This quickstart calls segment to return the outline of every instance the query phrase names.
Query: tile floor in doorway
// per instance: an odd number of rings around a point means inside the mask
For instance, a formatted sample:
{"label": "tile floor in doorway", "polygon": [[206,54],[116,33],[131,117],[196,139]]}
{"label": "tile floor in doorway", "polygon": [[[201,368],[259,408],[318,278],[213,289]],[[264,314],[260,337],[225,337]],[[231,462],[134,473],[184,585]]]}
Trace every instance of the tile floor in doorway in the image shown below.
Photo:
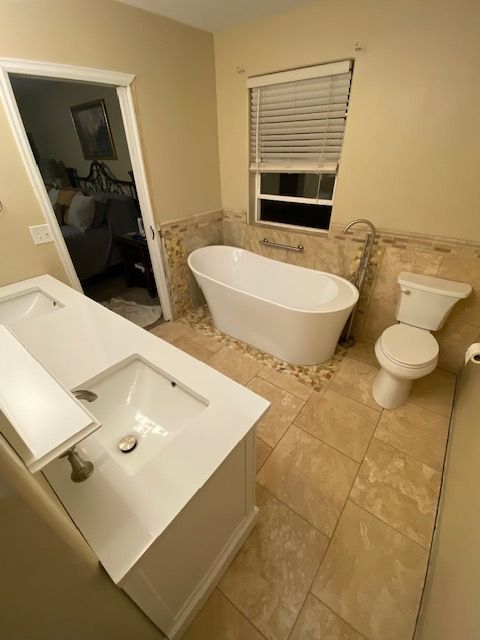
{"label": "tile floor in doorway", "polygon": [[415,384],[409,401],[398,410],[382,410],[374,401],[369,390],[377,368],[371,345],[359,344],[346,353],[343,349],[324,367],[291,367],[215,331],[204,309],[181,320],[159,326],[153,332],[268,399],[273,406],[257,428],[257,504],[260,509],[258,524],[183,638],[187,640],[411,640],[424,582],[438,497],[456,376],[440,369]]}

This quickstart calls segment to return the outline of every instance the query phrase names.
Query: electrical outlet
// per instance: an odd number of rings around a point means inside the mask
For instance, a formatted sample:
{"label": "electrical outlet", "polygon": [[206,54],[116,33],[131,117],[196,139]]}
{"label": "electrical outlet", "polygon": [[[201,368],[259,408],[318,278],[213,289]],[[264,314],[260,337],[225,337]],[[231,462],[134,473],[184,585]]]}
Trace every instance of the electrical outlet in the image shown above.
{"label": "electrical outlet", "polygon": [[53,238],[48,224],[30,226],[29,229],[34,242],[36,245],[46,243],[53,242]]}

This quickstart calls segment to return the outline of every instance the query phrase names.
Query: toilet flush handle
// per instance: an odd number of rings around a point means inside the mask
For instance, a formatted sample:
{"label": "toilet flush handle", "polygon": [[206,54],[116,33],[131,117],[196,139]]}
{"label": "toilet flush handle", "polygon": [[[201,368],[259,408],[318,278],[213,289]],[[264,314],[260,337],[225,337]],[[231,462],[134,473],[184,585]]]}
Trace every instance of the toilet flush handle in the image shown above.
{"label": "toilet flush handle", "polygon": [[411,290],[405,289],[406,290],[402,290],[401,293],[405,295],[411,295]]}

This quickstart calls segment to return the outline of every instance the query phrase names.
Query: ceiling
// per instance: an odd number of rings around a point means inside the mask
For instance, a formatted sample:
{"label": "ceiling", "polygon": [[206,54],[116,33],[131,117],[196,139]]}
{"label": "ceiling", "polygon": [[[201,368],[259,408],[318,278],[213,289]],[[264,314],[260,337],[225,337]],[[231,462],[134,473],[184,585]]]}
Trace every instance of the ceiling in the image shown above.
{"label": "ceiling", "polygon": [[213,32],[224,30],[255,19],[281,12],[311,1],[312,0],[117,0],[119,1],[178,21],[196,27]]}

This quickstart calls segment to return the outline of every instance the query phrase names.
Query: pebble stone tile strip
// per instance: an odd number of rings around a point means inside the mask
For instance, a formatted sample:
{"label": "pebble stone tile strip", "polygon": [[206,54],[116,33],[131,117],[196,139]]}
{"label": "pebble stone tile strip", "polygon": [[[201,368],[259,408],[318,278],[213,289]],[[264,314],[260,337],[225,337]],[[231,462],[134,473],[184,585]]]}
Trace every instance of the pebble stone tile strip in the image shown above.
{"label": "pebble stone tile strip", "polygon": [[303,366],[290,364],[223,333],[215,327],[206,305],[197,308],[178,320],[186,324],[193,329],[204,335],[215,339],[219,342],[239,352],[247,354],[259,362],[280,372],[288,372],[301,382],[310,386],[316,391],[320,391],[326,383],[330,381],[347,351],[344,347],[339,346],[331,359],[321,365]]}

